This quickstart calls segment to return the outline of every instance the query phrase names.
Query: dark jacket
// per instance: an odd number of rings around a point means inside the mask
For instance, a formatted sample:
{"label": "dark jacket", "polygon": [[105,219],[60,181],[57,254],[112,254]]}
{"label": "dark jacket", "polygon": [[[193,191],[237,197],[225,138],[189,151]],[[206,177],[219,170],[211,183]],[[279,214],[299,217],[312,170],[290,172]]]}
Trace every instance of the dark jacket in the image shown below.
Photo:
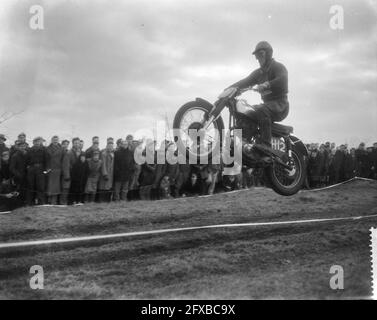
{"label": "dark jacket", "polygon": [[[12,157],[18,150],[16,145],[12,145],[10,149],[10,157]],[[26,148],[26,150],[29,150],[30,148],[29,144],[25,142]]]}
{"label": "dark jacket", "polygon": [[74,193],[83,193],[85,189],[85,187],[88,177],[89,170],[88,163],[87,161],[83,162],[82,163],[78,157],[75,162],[73,164],[70,171],[71,181],[71,192]]}
{"label": "dark jacket", "polygon": [[145,186],[152,185],[154,182],[156,170],[156,165],[154,164],[149,164],[145,162],[142,166],[141,169],[141,174],[139,180],[140,186]]}
{"label": "dark jacket", "polygon": [[2,159],[1,161],[1,156],[4,151],[9,151],[9,148],[4,144],[0,144],[0,168],[1,170],[1,165]]}
{"label": "dark jacket", "polygon": [[356,149],[355,153],[357,162],[357,174],[361,176],[366,178],[367,176],[368,155],[367,151],[362,149]]}
{"label": "dark jacket", "polygon": [[9,148],[4,144],[0,144],[0,158],[2,154],[4,151],[9,151]]}
{"label": "dark jacket", "polygon": [[65,152],[61,146],[62,145],[55,145],[51,144],[46,148],[47,158],[47,169],[51,169],[52,170],[57,169],[61,170],[62,168],[62,163],[63,157]]}
{"label": "dark jacket", "polygon": [[348,179],[349,179],[355,176],[357,164],[356,157],[351,155],[352,154],[346,154],[344,164],[345,178]]}
{"label": "dark jacket", "polygon": [[200,195],[202,191],[201,180],[199,179],[197,179],[195,184],[192,184],[191,179],[189,179],[183,186],[180,192],[180,194],[184,194],[187,196],[191,196]]}
{"label": "dark jacket", "polygon": [[315,156],[316,157],[310,157],[309,160],[309,169],[310,177],[315,180],[321,179],[319,178],[324,175],[325,171],[325,162],[326,158],[325,152],[320,152],[318,151]]}
{"label": "dark jacket", "polygon": [[167,163],[166,168],[165,175],[169,177],[170,184],[173,185],[175,184],[177,179],[178,179],[179,175],[179,164],[173,164]]}
{"label": "dark jacket", "polygon": [[93,157],[93,152],[96,150],[100,151],[99,150],[98,148],[96,149],[92,146],[90,147],[85,151],[85,155],[87,159],[89,159]]}
{"label": "dark jacket", "polygon": [[10,160],[10,170],[11,174],[14,178],[16,184],[20,184],[24,182],[26,175],[26,165],[27,157],[26,153],[22,153],[21,151],[16,151]]}
{"label": "dark jacket", "polygon": [[11,175],[10,174],[9,162],[3,162],[1,167],[0,170],[0,183],[4,180],[9,180]]}
{"label": "dark jacket", "polygon": [[271,59],[266,65],[253,71],[248,77],[239,81],[232,85],[232,87],[237,87],[241,89],[263,83],[268,81],[270,85],[269,89],[262,93],[262,98],[264,102],[285,98],[288,92],[288,72],[284,65],[278,62],[273,59]]}
{"label": "dark jacket", "polygon": [[339,171],[343,170],[344,164],[345,155],[343,151],[339,150],[337,150],[334,156],[332,163],[335,171]]}
{"label": "dark jacket", "polygon": [[46,148],[42,146],[33,146],[27,151],[26,162],[27,166],[33,166],[37,165],[41,167],[41,169],[46,170],[47,160],[47,155]]}
{"label": "dark jacket", "polygon": [[373,149],[371,156],[372,160],[372,164],[374,168],[373,172],[376,174],[377,172],[377,148]]}
{"label": "dark jacket", "polygon": [[124,182],[132,178],[132,177],[134,170],[134,152],[127,148],[119,148],[121,149],[115,151],[114,156],[114,181],[119,182]]}

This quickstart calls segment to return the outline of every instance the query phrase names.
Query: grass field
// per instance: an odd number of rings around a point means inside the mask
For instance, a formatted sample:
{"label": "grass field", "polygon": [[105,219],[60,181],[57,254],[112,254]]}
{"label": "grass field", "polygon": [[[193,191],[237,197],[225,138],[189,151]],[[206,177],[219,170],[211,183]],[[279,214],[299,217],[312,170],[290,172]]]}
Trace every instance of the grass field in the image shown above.
{"label": "grass field", "polygon": [[[249,299],[326,298],[330,299],[367,298],[371,296],[370,245],[369,230],[371,226],[377,227],[377,217],[359,220],[313,223],[307,224],[228,228],[179,232],[119,239],[7,249],[0,249],[0,298],[11,299],[89,299],[197,299]],[[235,193],[219,194],[209,197],[148,202],[142,201],[123,203],[98,204],[64,208],[53,207],[33,208],[23,208],[0,217],[0,243],[27,240],[34,240],[89,235],[230,223],[279,221],[372,215],[377,213],[377,182],[354,181],[338,187],[318,192],[305,191],[291,197],[283,197],[267,189],[251,189]],[[44,268],[45,281],[43,290],[31,290],[29,286],[29,268],[33,265],[40,265]],[[331,275],[329,271],[332,265],[341,265],[344,270],[344,290],[332,290],[329,285]]]}

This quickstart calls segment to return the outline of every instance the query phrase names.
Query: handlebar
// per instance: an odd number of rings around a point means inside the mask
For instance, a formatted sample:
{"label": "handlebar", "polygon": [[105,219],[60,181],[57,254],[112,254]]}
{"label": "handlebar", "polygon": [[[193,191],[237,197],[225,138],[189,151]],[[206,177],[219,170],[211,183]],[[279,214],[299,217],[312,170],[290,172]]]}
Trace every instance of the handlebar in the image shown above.
{"label": "handlebar", "polygon": [[238,96],[247,91],[251,90],[257,92],[259,91],[254,87],[250,87],[251,86],[241,89],[234,87],[230,87],[226,89],[220,94],[218,98],[220,99],[227,98],[233,98]]}
{"label": "handlebar", "polygon": [[255,88],[257,87],[253,87],[249,86],[250,87],[247,87],[243,89],[238,89],[238,91],[239,95],[247,91],[251,90],[255,92],[257,92],[259,91]]}

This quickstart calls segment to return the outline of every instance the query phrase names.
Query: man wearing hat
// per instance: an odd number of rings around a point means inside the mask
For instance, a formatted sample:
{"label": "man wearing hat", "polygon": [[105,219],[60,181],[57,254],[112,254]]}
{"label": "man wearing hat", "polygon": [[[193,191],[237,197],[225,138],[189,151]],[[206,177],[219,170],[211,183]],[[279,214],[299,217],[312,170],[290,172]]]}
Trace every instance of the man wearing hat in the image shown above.
{"label": "man wearing hat", "polygon": [[36,199],[40,205],[45,204],[45,183],[46,175],[47,155],[45,147],[42,145],[45,140],[41,137],[36,137],[33,141],[33,146],[28,150],[26,159],[27,171],[27,192],[26,196],[28,205],[34,205]]}
{"label": "man wearing hat", "polygon": [[92,158],[94,150],[95,151],[100,151],[99,146],[99,138],[98,136],[94,136],[92,139],[92,146],[90,146],[85,152],[87,160],[88,159]]}
{"label": "man wearing hat", "polygon": [[273,47],[266,41],[260,41],[257,45],[252,53],[259,62],[260,67],[254,71],[247,77],[233,84],[231,87],[241,89],[257,86],[256,89],[261,95],[263,103],[254,107],[256,110],[252,117],[257,122],[260,129],[260,139],[259,143],[264,147],[271,148],[271,137],[272,139],[271,128],[272,122],[277,122],[281,121],[287,117],[289,110],[289,105],[287,97],[288,89],[288,72],[284,65],[278,62],[273,59]]}
{"label": "man wearing hat", "polygon": [[29,146],[26,141],[26,134],[22,132],[22,133],[19,134],[16,141],[15,140],[15,144],[11,147],[10,152],[10,156],[12,157],[15,153],[17,150],[19,145],[24,145],[26,146],[26,150],[29,149]]}

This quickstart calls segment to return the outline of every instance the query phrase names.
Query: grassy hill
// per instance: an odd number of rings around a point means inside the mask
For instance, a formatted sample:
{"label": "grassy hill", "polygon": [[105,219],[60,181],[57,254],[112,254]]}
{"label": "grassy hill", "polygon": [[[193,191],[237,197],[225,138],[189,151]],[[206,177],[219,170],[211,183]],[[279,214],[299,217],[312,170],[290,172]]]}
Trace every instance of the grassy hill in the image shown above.
{"label": "grassy hill", "polygon": [[[34,247],[0,249],[0,297],[41,299],[60,298],[172,299],[219,298],[227,299],[272,298],[336,298],[369,297],[371,293],[371,283],[369,241],[369,228],[377,225],[377,217],[362,220],[313,223],[302,225],[287,225],[229,228],[189,231],[111,240],[100,240],[78,243],[45,245]],[[377,214],[377,182],[354,181],[338,187],[318,192],[304,191],[292,197],[282,197],[267,189],[253,189],[207,197],[157,201],[142,201],[123,203],[99,204],[62,208],[58,207],[22,208],[12,213],[0,216],[0,242],[47,239],[77,236],[230,223],[277,221],[370,215]],[[29,268],[33,265],[40,265],[44,267],[45,285],[44,290],[31,290],[29,286]],[[341,265],[344,270],[344,290],[333,291],[328,284],[332,275],[329,272],[331,265]]]}

